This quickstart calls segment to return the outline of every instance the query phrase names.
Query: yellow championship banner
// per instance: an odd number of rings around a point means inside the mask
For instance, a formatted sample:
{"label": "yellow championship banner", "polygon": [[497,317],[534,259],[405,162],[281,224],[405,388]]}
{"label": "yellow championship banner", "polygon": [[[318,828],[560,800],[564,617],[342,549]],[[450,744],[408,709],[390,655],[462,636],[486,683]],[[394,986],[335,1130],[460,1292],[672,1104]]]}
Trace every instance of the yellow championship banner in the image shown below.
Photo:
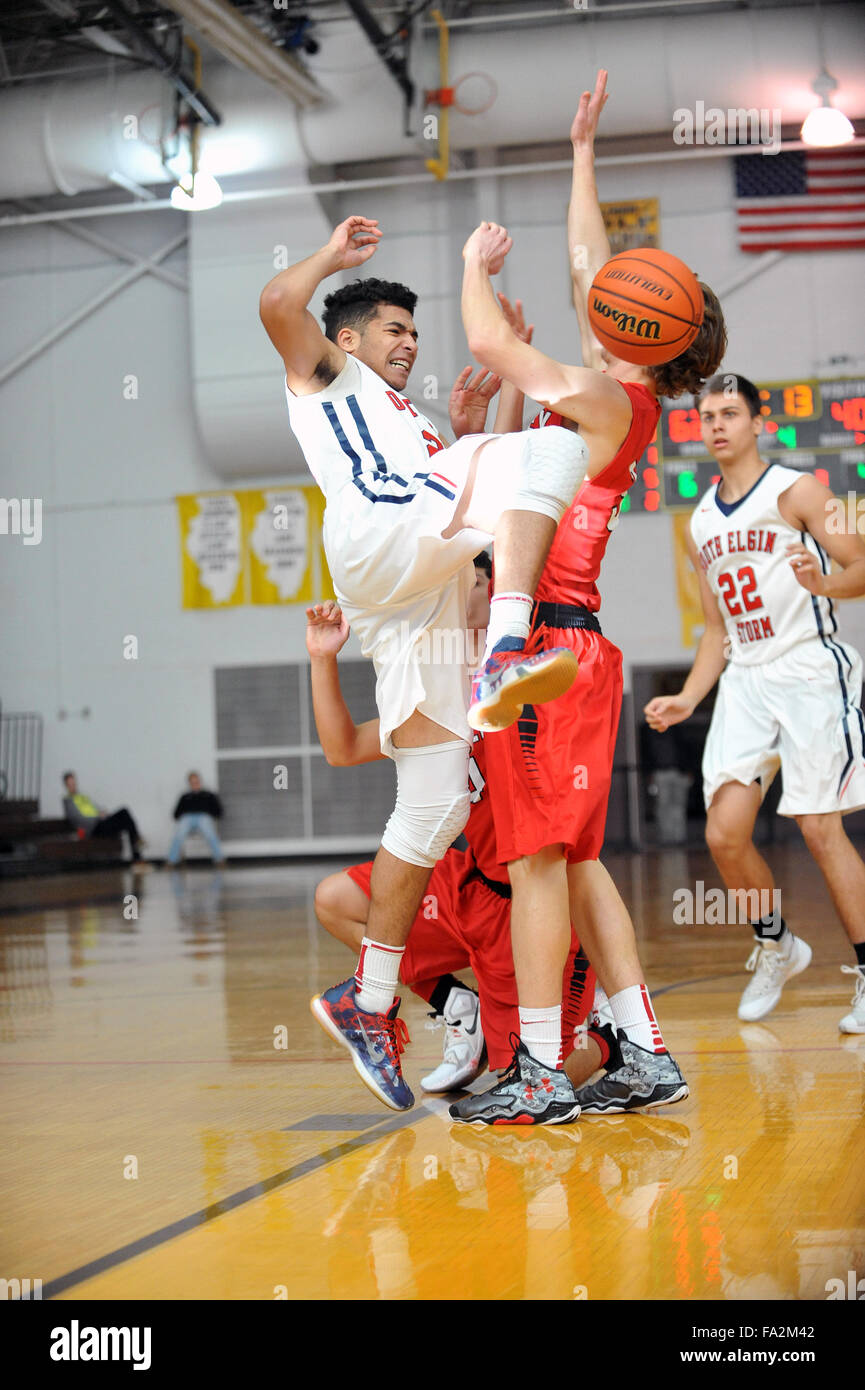
{"label": "yellow championship banner", "polygon": [[322,527],[325,508],[325,498],[318,488],[310,488],[311,499],[310,508],[317,534],[318,585],[314,601],[323,601],[336,598],[332,580],[328,565],[322,540]]}
{"label": "yellow championship banner", "polygon": [[313,526],[313,510],[310,505],[310,494],[318,489],[294,488],[273,489],[241,493],[244,516],[246,550],[249,566],[249,601],[253,604],[276,604],[309,603],[315,596],[313,558],[317,555],[320,528]]}
{"label": "yellow championship banner", "polygon": [[697,574],[692,564],[686,548],[686,537],[689,533],[691,513],[678,512],[672,516],[677,593],[680,612],[682,645],[687,648],[694,648],[703,632],[705,623]]}
{"label": "yellow championship banner", "polygon": [[242,509],[237,494],[230,492],[187,495],[176,497],[181,538],[182,604],[183,608],[215,608],[241,605],[245,600],[245,571]]}
{"label": "yellow championship banner", "polygon": [[181,537],[183,608],[217,608],[247,604],[272,605],[304,603],[335,597],[320,537],[325,502],[317,487],[280,487],[188,495],[176,497]]}
{"label": "yellow championship banner", "polygon": [[601,203],[601,211],[613,255],[640,247],[657,247],[659,243],[659,202],[656,197],[626,201]]}

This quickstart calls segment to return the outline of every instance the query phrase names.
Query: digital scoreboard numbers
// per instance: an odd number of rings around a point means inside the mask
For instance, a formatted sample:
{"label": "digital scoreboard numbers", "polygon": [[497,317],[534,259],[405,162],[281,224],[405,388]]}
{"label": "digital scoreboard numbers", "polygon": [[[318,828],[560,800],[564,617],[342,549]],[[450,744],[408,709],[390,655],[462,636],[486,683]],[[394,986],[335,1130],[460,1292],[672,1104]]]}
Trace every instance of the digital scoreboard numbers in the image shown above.
{"label": "digital scoreboard numbers", "polygon": [[[865,493],[865,379],[843,379],[823,381],[790,381],[759,386],[765,427],[758,446],[764,458],[812,474],[842,497],[849,492]],[[665,401],[656,439],[638,463],[637,483],[629,495],[633,510],[690,509],[719,476],[719,468],[703,444],[698,411],[677,401]]]}

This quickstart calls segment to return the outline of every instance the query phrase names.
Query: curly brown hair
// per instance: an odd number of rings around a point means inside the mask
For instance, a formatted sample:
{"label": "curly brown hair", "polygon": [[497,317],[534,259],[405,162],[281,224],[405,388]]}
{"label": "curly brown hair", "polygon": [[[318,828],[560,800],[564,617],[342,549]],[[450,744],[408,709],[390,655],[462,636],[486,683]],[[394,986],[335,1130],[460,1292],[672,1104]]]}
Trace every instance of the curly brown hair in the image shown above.
{"label": "curly brown hair", "polygon": [[721,305],[713,291],[704,282],[698,282],[703,293],[704,315],[702,324],[693,342],[687,350],[668,362],[647,367],[658,395],[674,399],[687,392],[697,394],[706,379],[716,373],[723,359],[727,345],[727,333]]}

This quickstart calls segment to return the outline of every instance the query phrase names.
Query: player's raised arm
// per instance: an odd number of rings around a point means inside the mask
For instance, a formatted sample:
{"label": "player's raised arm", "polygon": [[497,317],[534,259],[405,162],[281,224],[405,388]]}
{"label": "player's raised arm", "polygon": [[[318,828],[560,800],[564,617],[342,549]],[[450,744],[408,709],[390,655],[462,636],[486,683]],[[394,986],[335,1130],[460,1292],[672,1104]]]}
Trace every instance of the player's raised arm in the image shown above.
{"label": "player's raised arm", "polygon": [[379,720],[375,719],[355,724],[345,703],[339,680],[337,656],[349,636],[349,626],[336,602],[330,601],[307,608],[307,622],[306,643],[311,662],[311,682],[314,717],[321,747],[329,764],[333,766],[352,766],[381,758]]}
{"label": "player's raised arm", "polygon": [[327,244],[309,257],[281,272],[265,286],[260,298],[260,315],[266,331],[285,364],[286,380],[291,391],[298,395],[313,394],[331,381],[342,369],[347,358],[342,349],[327,339],[307,307],[311,298],[321,281],[337,271],[358,267],[366,262],[374,253],[381,235],[377,221],[353,215],[337,226]]}
{"label": "player's raised arm", "polygon": [[779,500],[784,506],[782,514],[792,513],[791,519],[798,529],[807,531],[839,567],[841,572],[823,574],[819,560],[803,545],[790,545],[786,552],[797,581],[811,594],[836,599],[855,598],[865,595],[865,542],[856,529],[846,530],[830,529],[829,516],[837,513],[837,500],[831,490],[810,475],[803,475]]}
{"label": "player's raised arm", "polygon": [[696,707],[715,685],[726,666],[726,631],[724,620],[715,597],[699,565],[696,547],[689,533],[685,538],[689,556],[698,576],[705,627],[699,642],[693,665],[680,693],[674,696],[656,697],[644,707],[647,724],[658,733],[690,717]]}
{"label": "player's raised arm", "polygon": [[590,448],[601,440],[615,451],[625,437],[631,424],[632,408],[625,389],[611,377],[589,368],[561,364],[518,337],[496,300],[489,277],[499,271],[512,244],[505,229],[493,223],[482,223],[469,238],[463,250],[464,268],[462,303],[463,322],[471,352],[482,364],[527,395],[579,423],[580,431]]}
{"label": "player's raised arm", "polygon": [[[512,382],[504,381],[502,384],[494,427],[494,432],[499,434],[521,431],[523,426],[525,395]],[[517,337],[526,344],[531,344],[535,325],[525,325],[522,301],[518,299],[512,305],[506,296],[499,291],[497,298],[508,323]]]}
{"label": "player's raised arm", "polygon": [[594,92],[583,91],[570,133],[573,153],[572,187],[567,218],[568,252],[574,304],[580,330],[583,362],[585,366],[599,368],[602,364],[601,347],[590,326],[588,315],[588,293],[595,275],[610,257],[610,247],[599,203],[594,168],[594,138],[601,112],[607,100],[606,86],[607,72],[602,69],[598,74]]}

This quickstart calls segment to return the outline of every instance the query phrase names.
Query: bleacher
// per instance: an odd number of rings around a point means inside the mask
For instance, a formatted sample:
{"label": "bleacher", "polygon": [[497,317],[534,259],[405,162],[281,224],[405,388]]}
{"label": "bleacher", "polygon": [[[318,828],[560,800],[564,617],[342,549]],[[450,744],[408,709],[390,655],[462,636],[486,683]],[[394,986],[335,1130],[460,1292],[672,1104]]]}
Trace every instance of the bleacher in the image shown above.
{"label": "bleacher", "polygon": [[39,800],[42,751],[42,716],[29,713],[0,714],[0,878],[62,872],[75,869],[113,866],[123,861],[123,843],[120,837],[88,839],[62,819],[41,817]]}

